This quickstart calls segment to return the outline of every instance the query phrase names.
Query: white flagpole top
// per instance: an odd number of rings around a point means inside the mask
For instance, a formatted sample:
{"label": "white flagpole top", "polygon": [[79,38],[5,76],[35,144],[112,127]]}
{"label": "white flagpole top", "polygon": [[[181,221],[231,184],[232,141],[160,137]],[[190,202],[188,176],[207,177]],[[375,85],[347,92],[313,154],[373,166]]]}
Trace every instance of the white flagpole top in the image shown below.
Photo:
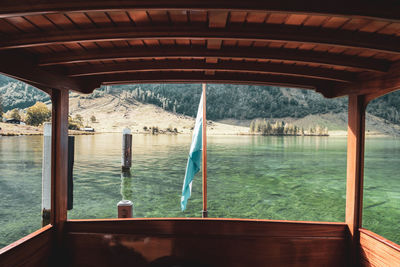
{"label": "white flagpole top", "polygon": [[43,125],[43,132],[44,136],[51,136],[52,130],[52,126],[51,122],[45,122]]}
{"label": "white flagpole top", "polygon": [[131,134],[131,129],[127,128],[124,128],[123,130],[123,134]]}

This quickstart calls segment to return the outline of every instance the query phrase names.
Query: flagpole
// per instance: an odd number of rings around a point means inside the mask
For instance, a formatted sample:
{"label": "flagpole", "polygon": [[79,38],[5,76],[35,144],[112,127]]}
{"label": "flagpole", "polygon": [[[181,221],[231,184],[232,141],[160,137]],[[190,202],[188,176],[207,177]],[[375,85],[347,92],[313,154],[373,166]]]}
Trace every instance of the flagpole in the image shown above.
{"label": "flagpole", "polygon": [[202,83],[203,105],[203,113],[202,134],[202,171],[203,201],[203,208],[202,215],[203,219],[208,217],[207,204],[207,145],[206,124],[206,84]]}

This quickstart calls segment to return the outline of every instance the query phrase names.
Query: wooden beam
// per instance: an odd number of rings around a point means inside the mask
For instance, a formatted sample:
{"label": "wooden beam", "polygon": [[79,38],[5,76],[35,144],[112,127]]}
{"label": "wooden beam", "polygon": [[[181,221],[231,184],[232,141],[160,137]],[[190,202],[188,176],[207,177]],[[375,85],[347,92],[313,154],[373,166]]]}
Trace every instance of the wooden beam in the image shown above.
{"label": "wooden beam", "polygon": [[246,73],[265,74],[273,74],[293,76],[304,77],[342,82],[349,82],[355,79],[355,74],[350,72],[345,71],[294,65],[270,63],[246,62],[228,61],[217,63],[207,63],[203,60],[190,61],[173,60],[158,61],[134,62],[111,64],[98,65],[76,66],[69,68],[69,76],[75,77],[101,75],[106,74],[157,71],[218,71]]}
{"label": "wooden beam", "polygon": [[307,63],[315,63],[327,66],[336,66],[352,68],[363,71],[384,72],[388,71],[390,65],[390,61],[362,57],[332,54],[320,52],[291,49],[253,48],[249,49],[224,47],[222,50],[214,50],[194,48],[170,47],[163,47],[159,48],[151,48],[105,49],[91,50],[78,53],[67,52],[61,53],[56,53],[39,58],[39,66],[45,66],[100,61],[109,61],[123,59],[142,59],[165,58],[171,59],[184,58],[216,58],[229,60],[230,59],[259,59],[278,60]]}
{"label": "wooden beam", "polygon": [[33,266],[31,267],[49,266],[50,259],[52,251],[52,247],[54,234],[54,228],[52,225],[48,225],[24,237],[5,247],[0,249],[0,266]]}
{"label": "wooden beam", "polygon": [[363,189],[364,150],[365,128],[365,108],[366,108],[364,96],[356,95],[349,95],[348,114],[348,131],[347,154],[347,176],[346,199],[346,216],[345,221],[348,226],[351,240],[351,246],[353,258],[353,266],[357,266],[357,262],[359,253],[359,229],[362,224],[362,211]]}
{"label": "wooden beam", "polygon": [[41,69],[35,64],[35,60],[31,57],[29,55],[10,52],[0,51],[0,73],[5,75],[22,81],[32,85],[40,89],[45,88],[51,88],[50,90],[44,89],[48,94],[51,89],[67,90],[84,91],[84,85],[76,81],[75,79],[55,73]]}
{"label": "wooden beam", "polygon": [[0,50],[71,43],[97,42],[108,41],[131,40],[148,40],[152,39],[159,40],[167,39],[216,40],[269,41],[291,42],[300,43],[329,45],[347,48],[365,49],[380,52],[400,54],[400,37],[389,35],[385,35],[372,33],[314,27],[301,27],[290,25],[266,24],[268,25],[254,25],[247,27],[232,25],[224,29],[193,26],[189,26],[185,25],[169,26],[133,27],[120,27],[69,30],[35,33],[20,33],[14,36],[9,36],[0,40]]}
{"label": "wooden beam", "polygon": [[393,64],[390,68],[387,73],[381,74],[366,74],[366,73],[358,75],[356,81],[351,84],[345,85],[338,85],[335,89],[336,96],[348,95],[349,94],[361,95],[361,94],[365,95],[365,102],[366,104],[370,101],[385,94],[395,91],[400,89],[400,62],[398,62]]}
{"label": "wooden beam", "polygon": [[59,12],[77,12],[100,11],[125,11],[126,9],[145,10],[205,10],[228,11],[256,11],[279,12],[286,12],[300,14],[332,15],[350,17],[364,17],[394,20],[400,21],[400,15],[398,11],[400,7],[399,1],[371,1],[355,0],[353,1],[339,0],[332,3],[328,3],[321,1],[306,0],[300,2],[296,0],[278,1],[268,0],[264,1],[250,0],[246,1],[236,0],[232,0],[228,3],[223,0],[197,0],[187,1],[181,0],[159,1],[141,1],[121,0],[117,1],[101,0],[93,0],[81,1],[73,0],[66,2],[55,0],[21,0],[17,2],[12,0],[4,0],[0,7],[0,18],[42,14],[49,14]]}
{"label": "wooden beam", "polygon": [[[179,262],[188,262],[187,267],[199,265],[191,262],[200,262],[205,266],[217,266],[221,267],[244,266],[272,266],[346,266],[347,256],[347,247],[346,224],[319,223],[255,220],[186,218],[182,219],[148,219],[100,220],[75,220],[67,222],[67,235],[66,242],[70,252],[68,266],[103,266],[111,261],[113,266],[124,266],[127,262],[132,263],[137,262],[140,267],[161,261],[156,259],[165,258],[179,259]],[[168,264],[160,266],[172,266],[172,261],[168,260]],[[146,259],[147,263],[137,260]],[[184,266],[178,263],[175,265]]]}
{"label": "wooden beam", "polygon": [[[101,75],[89,77],[83,77],[79,78],[88,83],[96,83],[105,85],[116,84],[147,83],[199,83],[206,82],[210,83],[245,84],[268,85],[276,85],[289,87],[315,90],[323,94],[329,96],[330,92],[336,83],[332,81],[312,79],[308,78],[274,75],[246,74],[241,73],[231,74],[233,73],[216,72],[215,75],[206,75],[202,72],[141,72],[137,73],[127,73],[115,74]],[[94,86],[92,90],[96,89]]]}
{"label": "wooden beam", "polygon": [[67,219],[67,186],[68,164],[68,121],[69,99],[69,92],[66,90],[53,90],[52,97],[52,174],[52,198],[51,219],[51,223],[55,225],[58,239],[60,241],[64,232],[64,225]]}
{"label": "wooden beam", "polygon": [[361,248],[360,255],[361,266],[369,266],[373,267],[386,266],[400,266],[400,245],[394,243],[370,231],[360,228],[360,244]]}

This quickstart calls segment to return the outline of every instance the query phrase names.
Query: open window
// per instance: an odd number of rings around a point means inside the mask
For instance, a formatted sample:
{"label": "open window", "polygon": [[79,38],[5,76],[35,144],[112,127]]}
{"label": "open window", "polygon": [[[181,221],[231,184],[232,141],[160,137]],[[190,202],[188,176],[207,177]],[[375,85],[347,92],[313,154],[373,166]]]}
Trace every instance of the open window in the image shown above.
{"label": "open window", "polygon": [[51,100],[48,94],[23,82],[4,76],[0,76],[0,167],[0,249],[50,223],[51,193]]}

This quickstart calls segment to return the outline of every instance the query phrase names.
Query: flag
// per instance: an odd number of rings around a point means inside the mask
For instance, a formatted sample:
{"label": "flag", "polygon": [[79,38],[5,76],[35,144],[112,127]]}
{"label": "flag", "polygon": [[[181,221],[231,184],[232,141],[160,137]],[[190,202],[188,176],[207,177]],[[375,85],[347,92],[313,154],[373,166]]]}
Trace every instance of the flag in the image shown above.
{"label": "flag", "polygon": [[201,169],[202,149],[202,134],[203,112],[203,93],[200,100],[200,101],[196,118],[195,126],[193,132],[192,141],[189,154],[183,186],[182,191],[181,204],[181,208],[183,212],[186,208],[187,202],[191,195],[192,185],[192,181],[196,173]]}

